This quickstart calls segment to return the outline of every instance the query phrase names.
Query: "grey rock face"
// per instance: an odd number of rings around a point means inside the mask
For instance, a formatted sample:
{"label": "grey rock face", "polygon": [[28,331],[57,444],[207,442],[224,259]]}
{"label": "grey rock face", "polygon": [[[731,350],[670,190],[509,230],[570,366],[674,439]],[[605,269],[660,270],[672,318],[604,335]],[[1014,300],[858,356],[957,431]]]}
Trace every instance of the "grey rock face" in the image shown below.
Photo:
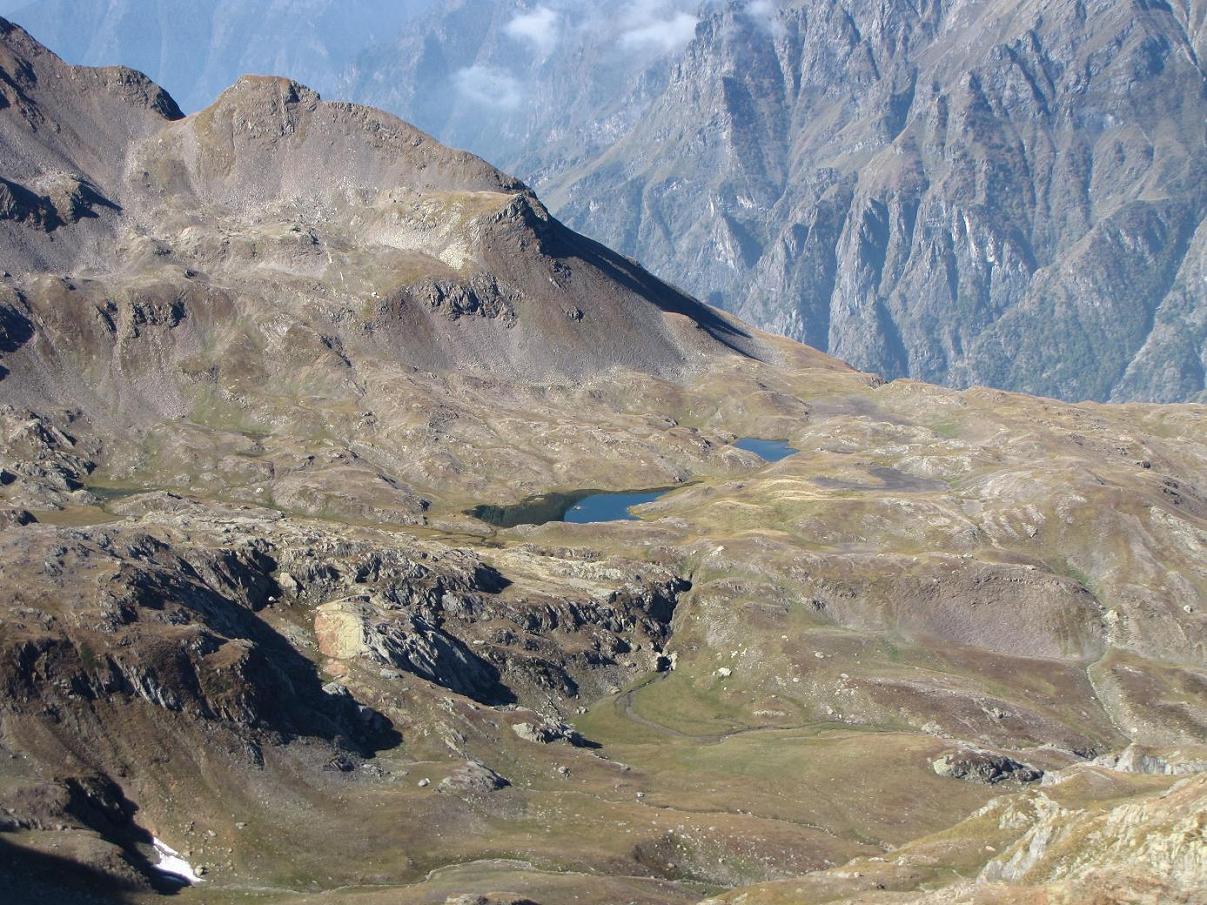
{"label": "grey rock face", "polygon": [[1042,779],[1043,771],[1019,762],[1009,757],[978,750],[965,749],[943,755],[932,764],[933,771],[939,776],[992,785],[1008,781],[1030,783]]}
{"label": "grey rock face", "polygon": [[1102,756],[1095,759],[1094,763],[1121,772],[1155,775],[1182,776],[1207,771],[1207,751],[1200,746],[1181,750],[1158,752],[1136,744],[1132,744],[1122,751]]}
{"label": "grey rock face", "polygon": [[735,3],[706,17],[649,113],[602,156],[541,187],[561,216],[693,292],[762,326],[820,347],[865,369],[957,385],[981,383],[1067,398],[1182,400],[1203,398],[1207,332],[1203,283],[1205,175],[1201,9],[1112,3],[957,3],[788,3],[768,20]]}
{"label": "grey rock face", "polygon": [[970,749],[945,754],[931,765],[937,775],[967,782],[979,782],[991,786],[1004,782],[1036,782],[1043,779],[1044,772],[1001,754],[993,754],[989,752]]}
{"label": "grey rock face", "polygon": [[527,741],[543,744],[566,741],[576,746],[583,744],[583,737],[569,725],[556,720],[547,719],[539,723],[524,722],[513,724],[512,729],[518,737]]}

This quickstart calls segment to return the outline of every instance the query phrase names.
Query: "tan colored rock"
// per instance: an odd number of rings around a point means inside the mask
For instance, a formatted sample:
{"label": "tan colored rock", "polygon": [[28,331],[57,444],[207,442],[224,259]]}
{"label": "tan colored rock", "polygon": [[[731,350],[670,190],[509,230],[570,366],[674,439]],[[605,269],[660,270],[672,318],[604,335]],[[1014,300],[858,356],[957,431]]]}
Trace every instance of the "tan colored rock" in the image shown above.
{"label": "tan colored rock", "polygon": [[363,601],[353,599],[330,602],[319,606],[315,612],[314,629],[319,651],[325,656],[338,660],[348,660],[370,652],[365,638]]}

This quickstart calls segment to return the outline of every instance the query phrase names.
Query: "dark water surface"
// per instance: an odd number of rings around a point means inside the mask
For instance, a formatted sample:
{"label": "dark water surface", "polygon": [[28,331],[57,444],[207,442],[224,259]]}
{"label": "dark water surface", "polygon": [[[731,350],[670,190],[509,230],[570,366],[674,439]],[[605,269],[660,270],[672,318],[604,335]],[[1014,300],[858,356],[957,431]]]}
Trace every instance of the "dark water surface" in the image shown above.
{"label": "dark water surface", "polygon": [[742,438],[732,444],[738,448],[755,453],[768,462],[777,462],[800,451],[788,445],[787,441],[753,438]]}

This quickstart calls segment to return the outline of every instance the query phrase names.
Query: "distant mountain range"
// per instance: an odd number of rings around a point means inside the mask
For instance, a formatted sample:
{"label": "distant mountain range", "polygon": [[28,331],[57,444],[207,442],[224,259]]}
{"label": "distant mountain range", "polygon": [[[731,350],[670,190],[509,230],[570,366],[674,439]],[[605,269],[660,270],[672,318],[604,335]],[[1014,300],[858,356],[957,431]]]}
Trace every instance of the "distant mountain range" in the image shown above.
{"label": "distant mountain range", "polygon": [[272,70],[300,78],[328,95],[343,96],[394,111],[448,143],[467,148],[529,181],[566,223],[609,244],[702,299],[871,370],[960,386],[979,383],[1072,399],[1177,401],[1207,398],[1207,261],[1204,39],[1207,4],[1194,0],[1169,5],[1102,2],[732,2],[521,3],[486,0],[204,2],[184,16],[165,0],[51,0],[25,6],[14,17],[72,62],[119,62],[142,68],[169,88],[185,110],[200,108],[242,70]]}
{"label": "distant mountain range", "polygon": [[601,153],[552,178],[542,189],[559,215],[698,294],[761,325],[817,346],[862,368],[960,386],[978,383],[1073,399],[1170,401],[1203,398],[1207,357],[1207,157],[1203,54],[1205,4],[1045,2],[843,3],[809,0],[755,16],[756,4],[729,4],[704,18],[660,95],[628,131]]}

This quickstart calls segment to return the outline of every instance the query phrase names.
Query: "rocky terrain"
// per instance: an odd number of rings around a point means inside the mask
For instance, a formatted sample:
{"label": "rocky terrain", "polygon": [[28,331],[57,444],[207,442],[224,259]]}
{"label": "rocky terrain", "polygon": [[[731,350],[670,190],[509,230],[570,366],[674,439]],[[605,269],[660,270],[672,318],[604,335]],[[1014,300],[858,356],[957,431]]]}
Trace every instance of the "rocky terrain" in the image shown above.
{"label": "rocky terrain", "polygon": [[[0,885],[18,900],[76,902],[335,903],[1075,901],[1192,903],[1203,883],[1207,694],[1207,409],[1200,405],[1074,405],[1012,393],[883,380],[706,306],[556,221],[526,184],[377,110],[323,100],[295,81],[248,77],[187,118],[163,90],[133,70],[71,68],[4,19],[0,23]],[[638,511],[639,521],[494,528],[466,513],[544,493],[677,486]],[[800,452],[772,465],[733,445],[739,437],[785,438]],[[197,874],[187,887],[157,868],[169,848]]]}

